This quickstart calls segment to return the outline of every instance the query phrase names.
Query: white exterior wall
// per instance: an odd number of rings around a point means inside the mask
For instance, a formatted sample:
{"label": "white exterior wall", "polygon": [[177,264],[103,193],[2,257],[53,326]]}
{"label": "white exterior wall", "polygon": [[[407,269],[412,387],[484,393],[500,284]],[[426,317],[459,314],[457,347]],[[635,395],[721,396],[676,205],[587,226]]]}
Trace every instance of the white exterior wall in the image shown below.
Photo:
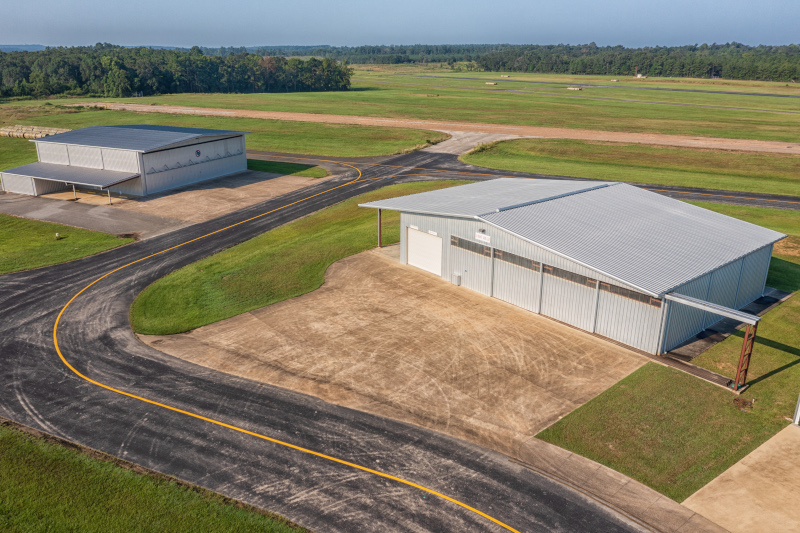
{"label": "white exterior wall", "polygon": [[71,145],[67,145],[68,157],[70,166],[97,169],[104,169],[101,148]]}
{"label": "white exterior wall", "polygon": [[[243,135],[234,138],[186,146],[143,155],[147,195],[158,192],[208,180],[246,170],[247,162]],[[200,155],[195,154],[199,149]]]}
{"label": "white exterior wall", "polygon": [[450,237],[454,236],[479,243],[475,236],[482,228],[490,239],[488,246],[600,281],[635,290],[616,280],[552,253],[493,226],[477,220],[401,213],[401,262],[406,262],[406,228],[415,226],[419,230],[425,232],[433,231],[443,238],[442,278],[449,281],[454,272],[460,273],[462,286],[578,327],[630,345],[651,353],[656,353],[661,329],[663,307],[658,307],[583,285],[536,270],[526,268],[450,245]]}
{"label": "white exterior wall", "polygon": [[40,142],[42,143],[36,143],[39,161],[43,163],[66,165],[70,164],[67,145],[63,144]]}
{"label": "white exterior wall", "polygon": [[33,178],[32,180],[36,196],[64,190],[71,188],[65,184],[67,183],[48,180],[45,180]]}
{"label": "white exterior wall", "polygon": [[3,189],[7,192],[23,194],[34,196],[36,195],[32,177],[6,173],[8,172],[4,172],[0,174],[0,180],[2,180]]}
{"label": "white exterior wall", "polygon": [[121,171],[136,173],[141,173],[143,169],[140,169],[138,152],[113,149],[107,149],[103,148],[101,151],[102,162],[104,170]]}

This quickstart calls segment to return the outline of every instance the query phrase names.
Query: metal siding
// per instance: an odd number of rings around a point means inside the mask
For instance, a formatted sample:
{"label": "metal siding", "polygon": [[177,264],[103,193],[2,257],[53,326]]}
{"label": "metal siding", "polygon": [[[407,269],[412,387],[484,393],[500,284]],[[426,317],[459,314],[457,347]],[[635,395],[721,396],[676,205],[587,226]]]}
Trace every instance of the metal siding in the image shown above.
{"label": "metal siding", "polygon": [[408,250],[408,264],[442,277],[442,254],[443,238],[429,233],[407,228]]}
{"label": "metal siding", "polygon": [[462,286],[476,291],[488,296],[491,295],[491,269],[492,267],[491,258],[450,245],[448,238],[447,244],[450,248],[449,253],[450,257],[449,270],[452,273],[459,272],[462,278],[461,281]]}
{"label": "metal siding", "polygon": [[142,182],[142,178],[136,178],[111,187],[108,189],[113,193],[117,193],[132,196],[141,196],[145,194],[143,190]]}
{"label": "metal siding", "polygon": [[37,145],[39,156],[39,161],[43,163],[47,163],[63,165],[69,165],[70,161],[68,155],[67,146],[63,144],[37,143]]}
{"label": "metal siding", "polygon": [[503,261],[495,259],[493,271],[494,280],[492,293],[494,297],[533,312],[538,312],[538,306],[540,299],[539,287],[540,272],[528,269]]}
{"label": "metal siding", "polygon": [[68,151],[70,166],[97,169],[103,169],[103,160],[100,148],[70,145],[67,145]]}
{"label": "metal siding", "polygon": [[[695,335],[704,330],[703,324],[705,311],[673,302],[669,304],[671,308],[664,350],[668,351]],[[710,279],[710,273],[677,288],[673,292],[705,300],[707,298]]]}
{"label": "metal siding", "polygon": [[[742,270],[742,260],[739,260],[718,269],[713,272],[711,287],[707,301],[730,308],[735,308],[737,296],[737,288],[739,281],[739,277]],[[706,329],[723,319],[724,317],[707,312],[704,323]]]}
{"label": "metal siding", "polygon": [[0,179],[2,179],[4,190],[7,192],[23,194],[34,196],[36,195],[32,177],[26,176],[18,175],[5,172],[0,174]]}
{"label": "metal siding", "polygon": [[657,353],[658,345],[662,314],[662,308],[653,306],[601,290],[599,294],[598,311],[596,333],[645,351],[649,353]]}
{"label": "metal siding", "polygon": [[735,307],[739,309],[760,297],[762,295],[765,284],[765,280],[771,260],[772,246],[768,246],[749,255],[744,258],[744,266],[742,273],[738,296]]}
{"label": "metal siding", "polygon": [[108,170],[140,173],[139,164],[139,153],[134,151],[130,151],[111,149],[102,149],[102,156],[104,168]]}
{"label": "metal siding", "polygon": [[[154,193],[208,180],[246,170],[247,166],[246,154],[218,159],[207,162],[184,166],[166,171],[151,173],[152,161],[148,162],[148,156],[159,154],[145,154],[146,184],[148,194]],[[172,160],[176,160],[173,155]]]}
{"label": "metal siding", "polygon": [[543,280],[541,314],[545,315],[585,330],[591,331],[593,324],[596,294],[596,290],[579,284],[544,273]]}
{"label": "metal siding", "polygon": [[33,178],[32,180],[36,195],[40,195],[69,189],[71,188],[64,183],[55,181],[37,179]]}

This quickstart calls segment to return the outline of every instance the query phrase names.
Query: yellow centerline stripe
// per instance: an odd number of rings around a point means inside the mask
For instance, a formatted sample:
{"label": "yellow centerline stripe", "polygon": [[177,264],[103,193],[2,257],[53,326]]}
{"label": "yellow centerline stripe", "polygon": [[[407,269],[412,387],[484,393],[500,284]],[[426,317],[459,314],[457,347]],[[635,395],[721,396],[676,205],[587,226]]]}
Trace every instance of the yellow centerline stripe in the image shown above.
{"label": "yellow centerline stripe", "polygon": [[514,533],[521,532],[487,514],[477,509],[437,491],[407,480],[351,462],[305,448],[258,433],[195,413],[162,403],[115,388],[97,381],[84,375],[69,363],[60,349],[57,338],[59,323],[64,313],[76,298],[98,282],[115,273],[128,267],[148,259],[267,215],[360,181],[367,181],[382,178],[361,179],[363,173],[355,166],[340,162],[317,159],[317,160],[349,166],[358,172],[358,177],[354,180],[236,223],[128,263],[113,270],[92,281],[73,296],[60,311],[54,324],[53,333],[54,346],[61,361],[75,374],[82,379],[99,387],[124,396],[223,427],[301,452],[395,481],[431,494],[453,503],[486,519]]}
{"label": "yellow centerline stripe", "polygon": [[[458,174],[465,174],[481,176],[504,177],[510,177],[505,175],[473,172],[464,170],[464,171],[433,169],[422,167],[415,167],[369,163],[350,162],[354,164],[417,170],[423,170],[431,172]],[[667,190],[662,189],[646,188],[645,190],[657,192],[666,192],[680,194],[695,194],[723,198],[746,199],[756,201],[783,203],[800,204],[798,201],[793,201],[755,198],[696,192]],[[331,162],[326,160],[318,159],[311,157],[277,156],[268,156],[257,154],[253,154],[262,157],[275,157],[279,158]],[[425,174],[406,174],[398,177],[427,175]],[[351,164],[340,162],[333,162],[336,163],[351,166]]]}

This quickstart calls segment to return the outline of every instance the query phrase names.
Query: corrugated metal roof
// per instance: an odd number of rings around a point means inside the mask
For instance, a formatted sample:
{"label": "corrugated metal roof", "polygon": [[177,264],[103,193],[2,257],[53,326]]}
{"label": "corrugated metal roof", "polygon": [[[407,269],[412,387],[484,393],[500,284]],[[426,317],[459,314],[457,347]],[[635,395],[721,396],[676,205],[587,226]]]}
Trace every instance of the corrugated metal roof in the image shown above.
{"label": "corrugated metal roof", "polygon": [[213,137],[244,134],[248,132],[237,131],[179,127],[173,126],[147,125],[126,125],[122,126],[95,126],[84,128],[33,140],[33,142],[72,144],[76,145],[128,150],[140,152],[147,152],[164,148],[179,143],[205,137]]}
{"label": "corrugated metal roof", "polygon": [[554,180],[531,180],[511,178],[501,178],[466,185],[361,204],[365,207],[448,216],[471,217],[572,194],[579,192],[608,186],[612,182],[601,182]]}
{"label": "corrugated metal roof", "polygon": [[4,173],[19,175],[42,179],[79,185],[84,185],[103,189],[141,176],[137,173],[112,171],[37,162],[22,166],[2,171]]}
{"label": "corrugated metal roof", "polygon": [[[462,190],[475,185],[451,188],[370,203],[363,206],[414,212],[471,217],[485,221],[556,253],[653,295],[661,295],[695,278],[785,237],[777,232],[626,184],[616,183],[597,188],[595,182],[566,182],[576,189],[572,194],[559,196],[514,208],[490,212],[485,206],[520,203],[521,197],[531,197],[531,183],[540,183],[540,191],[558,191],[559,180],[502,179],[480,183],[492,201],[483,203],[472,188],[461,201]],[[462,211],[445,213],[453,207],[467,206]],[[450,193],[455,199],[448,205],[444,196]]]}

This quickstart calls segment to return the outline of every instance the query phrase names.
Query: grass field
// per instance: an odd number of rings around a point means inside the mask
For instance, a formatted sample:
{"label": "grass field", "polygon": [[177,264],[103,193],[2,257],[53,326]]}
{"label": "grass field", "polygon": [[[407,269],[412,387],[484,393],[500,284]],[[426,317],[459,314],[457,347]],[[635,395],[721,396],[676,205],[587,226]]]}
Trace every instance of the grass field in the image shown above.
{"label": "grass field", "polygon": [[[360,196],[274,230],[174,272],[149,286],[137,297],[131,309],[131,324],[136,333],[162,335],[179,333],[310,292],[322,285],[326,269],[336,261],[376,246],[376,214],[374,210],[356,207],[360,203],[458,185],[466,182],[451,181],[447,182],[420,182],[394,185]],[[383,242],[390,243],[399,241],[399,213],[385,212]]]}
{"label": "grass field", "polygon": [[[750,387],[743,395],[746,399],[757,398],[755,408],[750,412],[740,411],[733,403],[734,394],[676,370],[649,363],[538,435],[542,439],[604,464],[640,481],[677,501],[682,501],[785,427],[793,413],[800,383],[800,299],[795,295],[765,316],[761,322],[748,377]],[[699,203],[698,205],[787,233],[791,237],[776,248],[767,284],[783,290],[796,291],[800,288],[800,212]],[[740,332],[718,344],[692,362],[697,365],[731,377],[735,374],[743,337]]]}
{"label": "grass field", "polygon": [[289,524],[282,518],[255,510],[203,489],[183,485],[163,476],[144,475],[118,465],[112,458],[95,453],[88,453],[24,433],[11,427],[0,425],[0,529],[7,532],[50,531],[78,531],[83,532],[138,531],[178,532],[193,531],[236,532],[245,531],[283,533],[306,531]]}
{"label": "grass field", "polygon": [[[46,266],[73,260],[114,248],[133,241],[133,239],[122,239],[112,235],[46,222],[31,220],[0,214],[0,274]],[[56,239],[55,233],[60,233],[60,239]]]}
{"label": "grass field", "polygon": [[[297,122],[287,122],[253,119],[125,112],[119,111],[67,108],[35,102],[22,105],[3,104],[0,108],[0,126],[16,124],[68,128],[72,129],[100,125],[151,124],[250,131],[246,138],[248,149],[280,152],[347,157],[387,155],[411,151],[447,139],[447,134],[422,130]],[[10,168],[14,166],[36,161],[35,144],[19,139],[0,138],[0,169]]]}
{"label": "grass field", "polygon": [[[785,84],[758,82],[730,82],[715,80],[625,80],[612,84],[609,77],[591,77],[511,74],[512,78],[498,81],[498,86],[485,86],[485,79],[499,79],[499,73],[455,73],[446,69],[389,68],[374,67],[358,69],[353,78],[353,90],[340,92],[269,94],[184,94],[122,99],[116,101],[225,108],[336,114],[381,117],[575,128],[631,132],[645,132],[800,142],[800,99],[730,94],[750,91],[791,95],[800,95],[796,87]],[[588,87],[577,93],[563,88],[564,83],[602,83],[607,87]],[[725,94],[653,90],[641,90],[642,87],[692,89],[721,91]],[[94,98],[63,100],[59,102],[98,101]],[[522,79],[540,82],[527,85],[515,82]],[[466,80],[457,77],[474,77],[478,79]]]}
{"label": "grass field", "polygon": [[464,162],[488,168],[605,180],[767,193],[800,196],[800,156],[725,151],[721,150],[699,150],[658,146],[551,139],[517,139],[484,145],[461,158]]}
{"label": "grass field", "polygon": [[284,175],[289,175],[303,177],[319,178],[326,177],[328,174],[324,168],[317,166],[292,163],[279,162],[258,160],[248,159],[248,169]]}

